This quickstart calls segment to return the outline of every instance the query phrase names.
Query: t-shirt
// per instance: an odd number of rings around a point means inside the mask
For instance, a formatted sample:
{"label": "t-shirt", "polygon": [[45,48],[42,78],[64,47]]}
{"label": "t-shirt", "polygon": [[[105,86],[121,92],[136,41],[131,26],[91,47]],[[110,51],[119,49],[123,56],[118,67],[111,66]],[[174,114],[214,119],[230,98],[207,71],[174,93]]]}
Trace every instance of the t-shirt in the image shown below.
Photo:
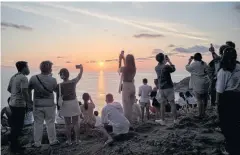
{"label": "t-shirt", "polygon": [[148,103],[150,100],[150,95],[152,91],[152,87],[146,84],[147,85],[143,85],[139,87],[139,90],[140,102],[144,103]]}
{"label": "t-shirt", "polygon": [[95,127],[102,127],[103,125],[101,121],[101,117],[97,116],[95,116],[96,120]]}
{"label": "t-shirt", "polygon": [[207,73],[208,69],[208,67],[206,63],[205,62],[203,63],[199,61],[194,61],[192,64],[188,65],[186,65],[186,69],[191,75],[189,84],[189,88],[192,89],[193,89],[193,91],[198,93],[201,94],[207,93],[209,88],[209,84],[210,80]]}
{"label": "t-shirt", "polygon": [[186,99],[189,105],[190,104],[197,104],[197,102],[195,98],[193,97],[186,97]]}
{"label": "t-shirt", "polygon": [[113,103],[108,103],[102,110],[102,123],[105,124],[111,124],[113,127],[113,133],[116,134],[123,134],[128,132],[130,124],[128,120],[124,115],[122,112],[123,111],[122,107],[120,103],[115,102]]}
{"label": "t-shirt", "polygon": [[219,93],[223,93],[225,91],[233,91],[240,92],[240,64],[237,64],[235,68],[232,73],[229,71],[225,71],[222,69],[220,69],[220,71],[218,73],[216,87],[216,91]]}
{"label": "t-shirt", "polygon": [[[56,79],[49,75],[38,74],[38,75],[36,75],[31,77],[29,83],[29,88],[30,90],[34,90],[34,97],[33,102],[34,100],[34,105],[37,107],[49,107],[54,105],[54,96],[53,91],[56,90],[57,84],[57,83]],[[42,85],[39,81],[40,80],[42,83]],[[38,76],[39,80],[37,78],[37,76]],[[46,89],[44,89],[45,86]],[[44,84],[44,87],[43,86]]]}
{"label": "t-shirt", "polygon": [[[76,99],[76,86],[78,82],[77,78],[61,83],[60,86],[61,84],[61,94],[64,101],[67,101]],[[57,94],[59,91],[59,84],[57,87]]]}
{"label": "t-shirt", "polygon": [[9,104],[10,106],[15,107],[26,107],[26,102],[23,95],[23,91],[21,90],[28,88],[28,80],[26,76],[21,73],[18,73],[14,75],[10,80],[9,87],[8,85],[8,90],[12,91],[11,92],[11,98]]}
{"label": "t-shirt", "polygon": [[168,65],[158,64],[155,68],[155,70],[157,74],[158,80],[158,84],[160,89],[164,89],[173,88],[173,83],[171,77],[171,73],[175,72],[175,70],[176,70],[174,65]]}
{"label": "t-shirt", "polygon": [[141,110],[139,104],[135,103],[134,102],[133,107],[132,118],[133,122],[138,122],[140,120],[141,114]]}
{"label": "t-shirt", "polygon": [[179,97],[178,101],[176,103],[181,106],[183,106],[187,104],[187,102],[181,97]]}

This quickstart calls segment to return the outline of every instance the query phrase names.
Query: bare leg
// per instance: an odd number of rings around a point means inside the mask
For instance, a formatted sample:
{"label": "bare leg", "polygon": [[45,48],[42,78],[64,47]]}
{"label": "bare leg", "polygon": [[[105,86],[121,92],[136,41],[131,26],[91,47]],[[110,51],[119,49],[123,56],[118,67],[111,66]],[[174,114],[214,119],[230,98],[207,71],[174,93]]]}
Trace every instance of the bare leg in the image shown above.
{"label": "bare leg", "polygon": [[71,117],[64,117],[65,121],[66,131],[67,141],[70,145],[71,141]]}
{"label": "bare leg", "polygon": [[78,143],[80,139],[80,124],[78,122],[79,116],[74,116],[72,117],[73,121],[72,119],[73,124],[76,137],[76,142]]}
{"label": "bare leg", "polygon": [[149,105],[146,106],[146,112],[147,118],[149,121],[150,118]]}
{"label": "bare leg", "polygon": [[164,122],[165,118],[165,102],[161,103],[161,118]]}
{"label": "bare leg", "polygon": [[113,141],[112,140],[112,138],[108,133],[105,128],[101,127],[97,128],[97,130],[101,131],[104,135],[104,136],[108,138],[107,142]]}
{"label": "bare leg", "polygon": [[144,120],[144,106],[141,106],[141,111],[142,123]]}
{"label": "bare leg", "polygon": [[177,111],[175,101],[174,100],[170,102],[172,115],[173,115],[173,119],[176,120],[177,118]]}
{"label": "bare leg", "polygon": [[203,112],[203,116],[205,116],[205,112],[207,108],[208,100],[208,98],[206,96],[203,100],[204,104]]}

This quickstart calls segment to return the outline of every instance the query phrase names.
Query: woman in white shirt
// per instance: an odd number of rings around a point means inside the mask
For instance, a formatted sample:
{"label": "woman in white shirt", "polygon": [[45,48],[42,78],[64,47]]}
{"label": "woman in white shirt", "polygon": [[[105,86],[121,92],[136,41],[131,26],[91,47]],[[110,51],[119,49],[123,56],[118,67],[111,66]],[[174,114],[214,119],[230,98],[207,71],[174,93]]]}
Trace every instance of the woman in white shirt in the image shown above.
{"label": "woman in white shirt", "polygon": [[237,53],[235,49],[230,47],[229,47],[224,50],[224,52],[223,57],[221,63],[221,68],[217,76],[216,90],[217,92],[216,102],[218,106],[219,117],[220,123],[220,127],[222,132],[225,137],[226,141],[226,148],[230,155],[239,155],[240,153],[240,141],[239,143],[240,137],[240,111],[239,113],[240,107],[240,65],[238,61],[237,63]]}
{"label": "woman in white shirt", "polygon": [[[189,84],[190,89],[193,89],[193,91],[198,102],[199,112],[199,118],[201,118],[205,116],[205,111],[208,101],[208,91],[210,82],[209,79],[207,72],[208,68],[207,64],[203,61],[202,60],[202,56],[200,53],[196,53],[193,57],[191,56],[187,65],[186,64],[186,69],[190,74],[191,72],[191,76]],[[193,59],[194,61],[195,62],[191,63]]]}
{"label": "woman in white shirt", "polygon": [[197,105],[197,101],[196,100],[188,90],[185,94],[187,103],[191,108],[195,108]]}

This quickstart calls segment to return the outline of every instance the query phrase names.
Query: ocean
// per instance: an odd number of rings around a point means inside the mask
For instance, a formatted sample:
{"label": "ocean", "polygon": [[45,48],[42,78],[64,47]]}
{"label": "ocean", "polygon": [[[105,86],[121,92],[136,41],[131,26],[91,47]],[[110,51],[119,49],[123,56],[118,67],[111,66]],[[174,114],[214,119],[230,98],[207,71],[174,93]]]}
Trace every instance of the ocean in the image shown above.
{"label": "ocean", "polygon": [[[84,72],[82,78],[78,84],[77,87],[76,94],[77,92],[77,97],[79,101],[82,101],[82,94],[86,92],[90,94],[96,106],[96,110],[101,111],[102,108],[105,104],[105,95],[108,93],[112,93],[114,96],[115,101],[117,101],[121,102],[121,94],[118,93],[119,80],[120,78],[118,73],[116,72],[98,71],[100,72],[86,72],[88,71]],[[1,109],[5,106],[7,105],[7,100],[10,95],[7,91],[7,87],[10,79],[12,75],[16,73],[16,69],[14,68],[6,68],[2,67],[1,70]],[[135,78],[136,93],[138,91],[138,87],[142,84],[142,79],[147,77],[149,85],[153,86],[154,88],[154,79],[156,78],[156,74],[154,70],[150,70],[144,71],[145,70],[141,71],[137,71]],[[190,75],[185,71],[177,71],[172,74],[172,78],[173,82],[178,82],[184,78]],[[58,83],[62,81],[61,80],[59,76],[57,71],[54,71],[52,76],[56,78]],[[76,72],[70,72],[70,79],[76,77],[78,73]],[[28,80],[32,75],[36,75],[41,71],[32,71],[28,77]],[[176,98],[178,98],[178,95],[176,94]]]}

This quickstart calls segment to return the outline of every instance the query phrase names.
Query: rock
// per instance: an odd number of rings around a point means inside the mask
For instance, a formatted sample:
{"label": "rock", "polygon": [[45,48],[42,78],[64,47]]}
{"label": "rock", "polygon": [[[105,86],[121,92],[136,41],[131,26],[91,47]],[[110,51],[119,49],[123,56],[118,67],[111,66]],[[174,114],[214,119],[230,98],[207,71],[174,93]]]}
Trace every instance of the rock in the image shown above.
{"label": "rock", "polygon": [[177,92],[185,92],[189,90],[189,85],[190,77],[187,77],[185,78],[179,82],[178,83],[174,83],[174,90]]}

